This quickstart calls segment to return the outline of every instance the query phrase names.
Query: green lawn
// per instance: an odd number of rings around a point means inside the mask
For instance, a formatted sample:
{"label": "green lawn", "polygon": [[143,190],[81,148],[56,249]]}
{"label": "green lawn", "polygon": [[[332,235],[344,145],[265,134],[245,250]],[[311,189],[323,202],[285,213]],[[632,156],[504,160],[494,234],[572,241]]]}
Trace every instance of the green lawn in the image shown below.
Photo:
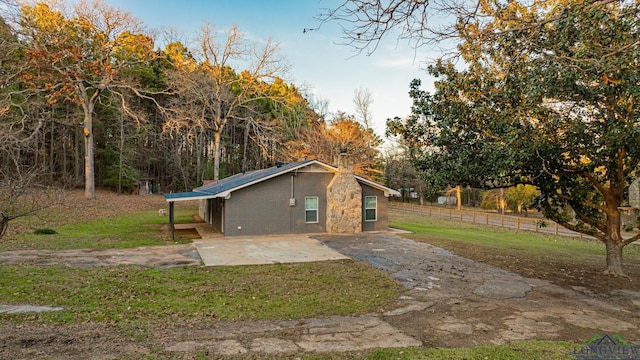
{"label": "green lawn", "polygon": [[[115,216],[101,218],[90,221],[73,223],[51,228],[57,232],[51,235],[37,234],[32,231],[19,233],[13,238],[0,242],[0,251],[23,249],[36,249],[57,250],[89,248],[93,249],[112,248],[128,248],[144,246],[165,245],[170,244],[168,232],[162,233],[162,227],[167,227],[169,220],[168,216],[158,216],[158,210],[148,210],[134,213],[125,213]],[[176,223],[193,223],[193,214],[197,213],[197,209],[189,207],[176,207],[175,216]],[[191,240],[176,238],[177,243],[187,243]]]}
{"label": "green lawn", "polygon": [[183,267],[159,269],[136,266],[122,266],[82,269],[63,266],[0,266],[0,298],[4,304],[54,305],[64,307],[64,311],[49,312],[44,314],[4,316],[0,320],[49,322],[62,323],[141,321],[151,324],[164,323],[198,317],[221,321],[243,320],[292,319],[332,315],[360,314],[383,309],[397,298],[402,289],[390,276],[363,263],[348,260],[317,263],[288,264],[261,266],[207,267]]}
{"label": "green lawn", "polygon": [[[570,257],[579,262],[586,257],[603,256],[605,249],[603,242],[592,240],[579,240],[575,238],[557,236],[523,231],[519,232],[449,220],[441,220],[436,218],[409,214],[393,214],[389,226],[414,232],[407,237],[418,239],[443,239],[481,246],[485,248],[498,250],[505,248],[524,251],[530,256],[547,256]],[[634,257],[640,255],[640,246],[632,245],[624,248],[624,255]]]}
{"label": "green lawn", "polygon": [[472,348],[453,348],[449,349],[441,348],[436,349],[424,348],[394,349],[381,349],[360,353],[304,356],[305,360],[334,360],[343,359],[382,360],[412,360],[416,359],[427,360],[530,360],[561,360],[576,359],[570,355],[574,350],[575,344],[567,342],[537,341],[519,341],[506,345],[479,346]]}

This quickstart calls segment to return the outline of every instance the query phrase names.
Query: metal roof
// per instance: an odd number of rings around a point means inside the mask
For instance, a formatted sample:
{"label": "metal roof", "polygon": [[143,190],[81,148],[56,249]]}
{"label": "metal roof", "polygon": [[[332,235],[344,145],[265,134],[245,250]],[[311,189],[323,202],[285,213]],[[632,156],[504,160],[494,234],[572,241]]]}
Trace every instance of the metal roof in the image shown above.
{"label": "metal roof", "polygon": [[274,177],[308,165],[316,161],[314,160],[306,160],[306,161],[284,164],[283,164],[265,169],[250,171],[244,173],[240,173],[194,189],[194,191],[217,195],[221,197],[222,195],[226,196],[231,192]]}
{"label": "metal roof", "polygon": [[[306,160],[304,161],[279,165],[265,169],[243,172],[197,188],[190,192],[170,194],[165,195],[166,201],[180,201],[215,198],[219,197],[228,198],[232,192],[265,180],[314,164],[324,168],[329,171],[337,173],[338,169],[334,167],[315,160]],[[357,180],[375,188],[377,188],[389,194],[398,196],[400,195],[397,191],[361,177],[355,176]]]}
{"label": "metal roof", "polygon": [[199,192],[192,191],[190,192],[186,192],[174,193],[164,194],[165,199],[169,202],[182,201],[194,200],[199,199],[205,199],[215,197],[210,194]]}

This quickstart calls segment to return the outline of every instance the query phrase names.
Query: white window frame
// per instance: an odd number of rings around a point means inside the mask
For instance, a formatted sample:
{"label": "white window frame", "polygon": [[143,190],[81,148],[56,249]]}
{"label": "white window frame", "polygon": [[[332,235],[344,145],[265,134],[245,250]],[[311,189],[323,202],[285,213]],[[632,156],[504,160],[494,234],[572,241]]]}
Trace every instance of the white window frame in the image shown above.
{"label": "white window frame", "polygon": [[[319,223],[319,197],[317,196],[309,196],[305,197],[305,223]],[[314,208],[308,208],[307,205],[307,199],[315,199],[316,203],[316,207]],[[308,221],[307,218],[308,220],[307,213],[310,212],[315,212],[315,221]]]}
{"label": "white window frame", "polygon": [[[365,222],[373,222],[377,221],[377,196],[365,196],[364,199],[364,212]],[[374,210],[374,218],[372,219],[367,219],[367,211],[369,210]],[[368,199],[371,198],[375,199],[374,205],[376,205],[373,207],[367,207],[368,203],[367,199]]]}

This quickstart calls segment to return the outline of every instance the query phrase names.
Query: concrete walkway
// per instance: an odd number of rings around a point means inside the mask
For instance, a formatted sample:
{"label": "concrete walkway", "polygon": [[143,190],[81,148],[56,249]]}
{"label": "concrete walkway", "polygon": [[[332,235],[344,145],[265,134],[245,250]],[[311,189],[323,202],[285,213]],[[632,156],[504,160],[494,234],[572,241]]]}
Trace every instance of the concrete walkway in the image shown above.
{"label": "concrete walkway", "polygon": [[[194,329],[189,335],[189,339],[171,342],[164,348],[167,353],[193,354],[198,351],[206,351],[211,354],[226,356],[249,354],[259,354],[276,355],[357,351],[378,348],[393,348],[420,347],[422,343],[398,330],[376,316],[366,315],[362,316],[334,316],[326,318],[315,318],[300,320],[242,322],[225,323],[224,326],[202,330]],[[175,335],[156,334],[164,338],[175,338]]]}

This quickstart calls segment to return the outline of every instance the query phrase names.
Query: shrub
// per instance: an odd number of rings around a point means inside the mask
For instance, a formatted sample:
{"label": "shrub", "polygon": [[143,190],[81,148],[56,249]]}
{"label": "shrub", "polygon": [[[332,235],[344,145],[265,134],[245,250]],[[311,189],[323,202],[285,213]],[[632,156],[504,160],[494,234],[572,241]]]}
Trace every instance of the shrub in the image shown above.
{"label": "shrub", "polygon": [[44,235],[46,235],[57,234],[57,233],[54,229],[46,228],[39,228],[34,231],[35,234]]}

